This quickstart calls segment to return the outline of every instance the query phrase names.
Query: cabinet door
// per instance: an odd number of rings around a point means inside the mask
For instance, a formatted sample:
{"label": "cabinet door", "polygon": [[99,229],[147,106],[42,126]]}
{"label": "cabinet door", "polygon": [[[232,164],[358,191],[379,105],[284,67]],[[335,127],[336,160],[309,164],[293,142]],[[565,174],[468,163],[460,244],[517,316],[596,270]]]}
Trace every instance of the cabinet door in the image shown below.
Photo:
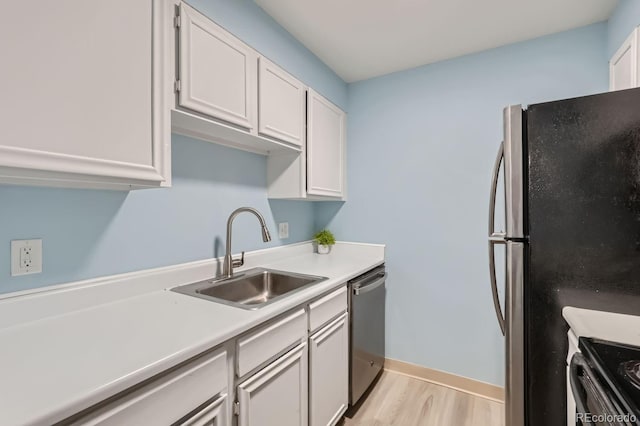
{"label": "cabinet door", "polygon": [[193,416],[183,422],[179,423],[180,426],[228,426],[229,424],[226,417],[226,406],[227,396],[223,395],[217,399]]}
{"label": "cabinet door", "polygon": [[304,426],[308,425],[307,396],[308,392],[307,345],[301,344],[238,386],[239,414],[239,426]]}
{"label": "cabinet door", "polygon": [[344,194],[345,152],[345,128],[346,114],[337,107],[311,89],[308,91],[307,148],[307,193],[311,195],[327,196],[341,198]]}
{"label": "cabinet door", "polygon": [[179,62],[179,77],[180,81],[179,98],[179,105],[197,112],[249,129],[254,128],[257,93],[257,53],[200,13],[182,2],[180,7]]}
{"label": "cabinet door", "polygon": [[611,91],[628,89],[638,87],[638,30],[636,28],[614,55],[611,60],[609,65],[610,71],[610,89]]}
{"label": "cabinet door", "polygon": [[305,123],[305,88],[303,84],[264,57],[259,57],[259,78],[258,82],[259,98],[259,108],[258,112],[259,132],[264,135],[279,139],[300,146],[304,143]]}
{"label": "cabinet door", "polygon": [[3,2],[3,13],[11,18],[0,27],[2,66],[0,72],[1,107],[0,174],[3,178],[46,181],[48,177],[63,182],[82,180],[96,182],[96,177],[114,178],[124,185],[133,180],[160,182],[164,180],[160,156],[165,154],[164,137],[169,138],[168,128],[159,125],[162,118],[153,116],[153,97],[162,98],[160,92],[153,93],[159,83],[154,78],[154,55],[161,52],[160,40],[154,40],[154,32],[159,31],[152,18],[161,13],[162,5],[151,0],[141,1],[116,0],[107,2],[89,2],[82,0],[67,0],[60,2],[37,0],[33,2]]}
{"label": "cabinet door", "polygon": [[347,314],[345,313],[336,320],[315,333],[310,339],[310,371],[309,376],[310,426],[322,426],[335,425],[347,409],[348,401],[348,377],[349,373],[348,360],[348,327]]}

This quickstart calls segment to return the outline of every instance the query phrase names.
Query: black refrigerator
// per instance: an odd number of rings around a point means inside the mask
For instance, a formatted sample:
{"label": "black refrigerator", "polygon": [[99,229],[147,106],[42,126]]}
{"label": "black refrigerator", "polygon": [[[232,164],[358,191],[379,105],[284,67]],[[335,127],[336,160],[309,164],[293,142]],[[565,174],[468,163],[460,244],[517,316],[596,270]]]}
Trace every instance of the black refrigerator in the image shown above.
{"label": "black refrigerator", "polygon": [[[505,335],[506,356],[505,405],[506,426],[563,426],[567,423],[566,394],[567,326],[562,317],[562,307],[568,306],[640,315],[640,88],[527,106],[511,106],[504,109],[504,140],[500,147],[493,174],[489,220],[489,253],[491,284],[498,321]],[[499,171],[503,165],[504,181],[505,230],[496,230],[494,224]],[[496,277],[496,259],[494,253],[497,245],[505,245],[505,281],[504,302],[501,306]]]}

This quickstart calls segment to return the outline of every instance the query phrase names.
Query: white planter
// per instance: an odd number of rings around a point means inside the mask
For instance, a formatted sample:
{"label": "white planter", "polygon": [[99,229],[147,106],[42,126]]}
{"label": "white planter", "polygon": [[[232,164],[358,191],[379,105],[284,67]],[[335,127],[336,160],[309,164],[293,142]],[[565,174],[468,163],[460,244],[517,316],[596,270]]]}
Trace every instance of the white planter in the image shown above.
{"label": "white planter", "polygon": [[318,244],[317,249],[318,254],[327,254],[330,252],[331,248],[331,246]]}

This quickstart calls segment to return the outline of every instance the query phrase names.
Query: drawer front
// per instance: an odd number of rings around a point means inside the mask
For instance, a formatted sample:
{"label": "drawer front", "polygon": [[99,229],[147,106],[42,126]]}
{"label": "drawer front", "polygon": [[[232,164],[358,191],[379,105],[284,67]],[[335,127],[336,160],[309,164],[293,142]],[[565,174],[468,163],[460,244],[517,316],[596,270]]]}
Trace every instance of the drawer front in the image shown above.
{"label": "drawer front", "polygon": [[347,296],[347,287],[344,286],[339,289],[310,304],[309,307],[310,314],[309,321],[309,329],[312,333],[347,310],[348,301]]}
{"label": "drawer front", "polygon": [[306,336],[306,314],[304,310],[300,309],[294,313],[272,323],[255,331],[248,335],[238,339],[237,346],[237,373],[238,377],[242,377],[259,366],[274,358],[288,349],[301,343]]}
{"label": "drawer front", "polygon": [[227,352],[223,350],[218,350],[197,359],[184,366],[153,381],[139,389],[132,392],[94,411],[71,424],[78,425],[115,425],[170,424],[177,421],[217,394],[224,395],[227,391],[228,376],[227,371]]}

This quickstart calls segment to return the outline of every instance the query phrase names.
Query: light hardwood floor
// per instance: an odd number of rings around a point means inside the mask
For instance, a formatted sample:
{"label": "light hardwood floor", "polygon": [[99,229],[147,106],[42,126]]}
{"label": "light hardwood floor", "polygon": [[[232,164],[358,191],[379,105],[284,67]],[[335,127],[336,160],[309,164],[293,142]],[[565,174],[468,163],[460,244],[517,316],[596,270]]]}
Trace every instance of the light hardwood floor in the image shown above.
{"label": "light hardwood floor", "polygon": [[403,426],[504,426],[503,413],[504,405],[501,403],[396,373],[385,371],[369,394],[361,405],[354,413],[347,413],[352,417],[347,417],[338,425],[345,426],[388,426],[392,425]]}

